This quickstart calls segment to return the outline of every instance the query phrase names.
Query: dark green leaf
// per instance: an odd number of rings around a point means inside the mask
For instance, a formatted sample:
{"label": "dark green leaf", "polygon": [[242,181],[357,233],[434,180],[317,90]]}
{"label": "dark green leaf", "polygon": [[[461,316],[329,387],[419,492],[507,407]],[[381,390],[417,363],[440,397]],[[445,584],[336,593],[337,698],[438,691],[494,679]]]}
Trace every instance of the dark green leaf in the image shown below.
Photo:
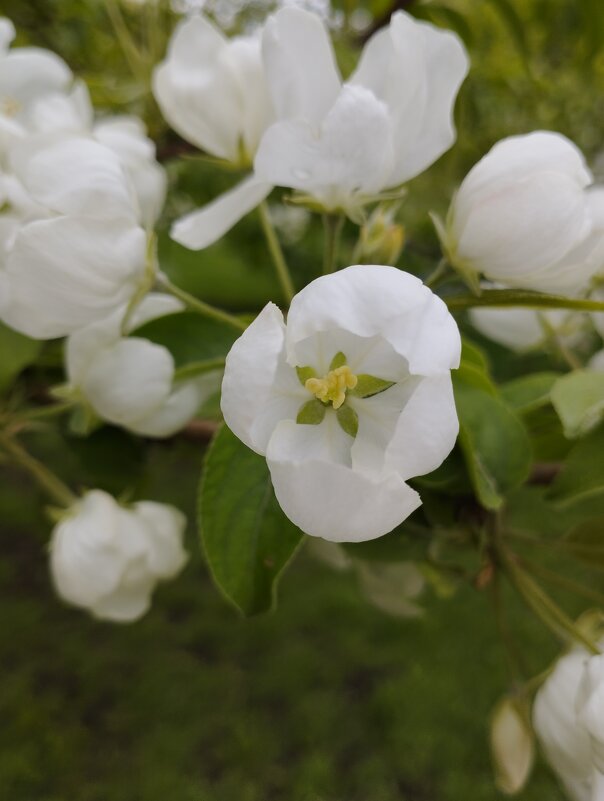
{"label": "dark green leaf", "polygon": [[570,505],[589,498],[601,495],[604,491],[604,426],[601,426],[587,437],[579,441],[572,449],[561,472],[557,477],[550,488],[549,497],[552,501],[563,506]]}
{"label": "dark green leaf", "polygon": [[526,414],[541,408],[550,402],[551,390],[560,374],[552,372],[544,372],[525,376],[508,382],[500,388],[502,397],[516,413]]}
{"label": "dark green leaf", "polygon": [[132,332],[132,336],[144,338],[167,348],[174,357],[176,368],[192,363],[225,357],[239,335],[237,331],[227,324],[212,320],[192,312],[183,312],[164,316],[148,323]]}
{"label": "dark green leaf", "polygon": [[604,570],[604,516],[582,522],[573,529],[564,540],[566,547],[575,557],[593,567]]}
{"label": "dark green leaf", "polygon": [[222,426],[207,453],[200,489],[199,506],[199,527],[207,559],[215,581],[224,594],[247,616],[269,610],[274,603],[275,587],[279,575],[298,547],[302,534],[285,516],[276,501],[266,460],[243,445],[227,427]]}

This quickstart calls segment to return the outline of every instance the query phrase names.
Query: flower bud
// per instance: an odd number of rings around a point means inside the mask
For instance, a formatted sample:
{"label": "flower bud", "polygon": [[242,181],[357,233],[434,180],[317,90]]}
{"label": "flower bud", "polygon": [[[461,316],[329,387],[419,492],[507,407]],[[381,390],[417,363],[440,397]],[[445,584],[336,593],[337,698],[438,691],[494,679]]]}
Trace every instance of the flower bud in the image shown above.
{"label": "flower bud", "polygon": [[449,211],[444,239],[448,257],[453,265],[464,274],[482,273],[490,279],[508,286],[562,294],[576,294],[586,289],[592,276],[604,262],[604,216],[603,191],[589,187],[592,177],[579,150],[566,137],[550,132],[535,132],[527,135],[511,137],[499,142],[470,172],[461,184]]}
{"label": "flower bud", "polygon": [[494,710],[491,722],[491,747],[497,786],[503,793],[510,795],[518,793],[524,786],[529,776],[534,760],[534,751],[533,736],[529,721],[528,711],[519,700],[504,697]]}
{"label": "flower bud", "polygon": [[394,222],[394,210],[387,210],[379,207],[373,213],[366,224],[361,229],[356,254],[358,263],[395,265],[402,251],[405,240],[405,230],[403,226]]}
{"label": "flower bud", "polygon": [[129,622],[139,619],[149,608],[151,594],[157,582],[175,577],[188,559],[182,543],[186,522],[184,515],[173,507],[148,501],[142,501],[124,508],[111,496],[101,490],[93,490],[85,494],[56,526],[52,533],[50,564],[52,577],[58,594],[69,603],[87,609],[97,618],[120,622]]}

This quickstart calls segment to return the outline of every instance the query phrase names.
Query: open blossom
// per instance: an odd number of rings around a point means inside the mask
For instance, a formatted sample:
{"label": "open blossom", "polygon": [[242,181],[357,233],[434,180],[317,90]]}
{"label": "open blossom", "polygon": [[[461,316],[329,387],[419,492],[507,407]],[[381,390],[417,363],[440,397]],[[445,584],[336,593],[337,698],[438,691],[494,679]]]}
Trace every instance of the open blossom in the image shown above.
{"label": "open blossom", "polygon": [[87,137],[50,134],[26,138],[11,148],[9,175],[0,177],[0,195],[4,192],[9,211],[0,221],[0,316],[5,323],[31,337],[43,339],[64,336],[108,314],[128,302],[145,279],[147,239],[134,187],[115,152]]}
{"label": "open blossom", "polygon": [[583,648],[576,648],[558,660],[553,671],[537,694],[533,712],[534,725],[548,760],[560,778],[572,801],[604,801],[604,656],[590,656]]}
{"label": "open blossom", "polygon": [[172,578],[180,572],[188,557],[182,545],[186,521],[184,515],[174,507],[149,501],[140,501],[128,507],[122,506],[106,492],[94,490],[85,494],[66,514],[53,531],[50,549],[51,574],[58,594],[69,603],[87,609],[97,618],[119,622],[132,622],[148,612],[152,592],[158,581]]}
{"label": "open blossom", "polygon": [[452,145],[456,137],[451,115],[455,97],[469,67],[464,47],[454,34],[417,21],[401,11],[393,16],[390,26],[372,37],[365,47],[357,70],[343,85],[327,30],[318,16],[294,7],[282,9],[266,21],[262,34],[262,63],[275,121],[265,116],[263,123],[266,128],[257,147],[253,176],[214,203],[177,221],[171,235],[187,247],[200,248],[212,243],[267,195],[273,185],[296,189],[329,211],[342,211],[354,217],[362,206],[385,190],[396,187],[422,172]]}
{"label": "open blossom", "polygon": [[448,256],[457,268],[471,274],[481,273],[490,279],[507,286],[556,293],[577,294],[586,290],[592,277],[604,264],[604,190],[591,186],[592,177],[579,150],[562,135],[550,132],[536,132],[502,140],[472,169],[461,185],[450,208],[444,237]]}
{"label": "open blossom", "polygon": [[[194,378],[176,381],[174,359],[166,348],[139,337],[122,336],[121,329],[125,311],[123,307],[106,319],[93,324],[72,334],[67,341],[66,358],[69,384],[64,394],[81,400],[103,419],[145,436],[166,437],[181,429],[195,414],[206,399],[219,390],[222,372],[215,370]],[[127,333],[156,318],[182,310],[182,303],[167,295],[152,294],[145,298],[129,321]]]}
{"label": "open blossom", "polygon": [[294,297],[285,325],[280,309],[269,303],[229,351],[222,389],[222,409],[227,425],[249,447],[267,458],[277,499],[287,516],[308,534],[333,541],[363,541],[388,533],[420,505],[420,497],[405,481],[434,470],[450,452],[456,440],[458,425],[449,371],[459,365],[461,336],[444,303],[415,277],[388,266],[354,266],[314,281]]}

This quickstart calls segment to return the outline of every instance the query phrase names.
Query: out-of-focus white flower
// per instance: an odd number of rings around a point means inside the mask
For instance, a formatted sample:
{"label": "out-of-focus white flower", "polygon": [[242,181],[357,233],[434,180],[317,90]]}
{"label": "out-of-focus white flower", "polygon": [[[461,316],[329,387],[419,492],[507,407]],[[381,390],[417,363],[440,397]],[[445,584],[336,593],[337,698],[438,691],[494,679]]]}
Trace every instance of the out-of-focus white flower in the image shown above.
{"label": "out-of-focus white flower", "polygon": [[[365,47],[357,70],[343,86],[327,29],[318,16],[295,7],[283,8],[267,20],[262,33],[263,92],[272,99],[271,110],[277,121],[266,115],[262,119],[264,130],[254,161],[254,175],[210,205],[177,221],[172,230],[173,239],[196,250],[214,242],[266,196],[275,184],[297,190],[329,211],[342,211],[356,218],[361,206],[383,191],[398,186],[423,171],[451,146],[456,138],[451,114],[455,97],[468,69],[467,55],[457,35],[417,21],[402,11],[394,15],[390,26],[372,37]],[[241,129],[224,110],[226,101],[217,95],[211,80],[206,80],[209,104],[220,103],[221,113],[217,119],[227,118],[234,133]],[[174,93],[165,92],[180,114],[184,113]],[[232,142],[228,152],[246,138],[241,134]],[[220,132],[223,151],[230,139]],[[192,60],[183,58],[179,73]]]}
{"label": "out-of-focus white flower", "polygon": [[63,336],[107,315],[129,301],[145,281],[147,238],[141,224],[141,214],[133,185],[114,152],[91,139],[54,134],[40,137],[27,137],[10,149],[11,181],[8,185],[9,202],[17,211],[0,269],[0,283],[2,318],[8,325],[32,337],[42,339]]}
{"label": "out-of-focus white flower", "polygon": [[[274,117],[262,61],[260,37],[256,35],[229,39],[204,16],[196,14],[178,24],[171,40],[166,59],[156,68],[153,79],[154,95],[167,121],[183,137],[212,155],[242,166],[251,166],[262,134]],[[235,222],[260,203],[272,189],[269,183],[259,182],[252,176],[203,209],[185,216],[175,224],[172,234],[176,240],[194,249],[202,248],[219,239]]]}
{"label": "out-of-focus white flower", "polygon": [[[122,336],[121,327],[125,311],[123,307],[108,318],[80,330],[70,336],[67,342],[66,359],[69,386],[64,394],[83,400],[101,418],[144,436],[167,437],[181,429],[196,413],[204,401],[219,390],[222,372],[215,370],[194,378],[176,381],[174,359],[166,348],[139,337]],[[182,310],[182,304],[170,296],[153,294],[146,297],[128,322],[127,333],[156,318]]]}
{"label": "out-of-focus white flower", "polygon": [[491,749],[497,787],[507,795],[517,794],[525,786],[531,771],[534,760],[534,739],[530,724],[530,717],[526,704],[517,699],[506,697],[497,704],[491,720]]}
{"label": "out-of-focus white flower", "polygon": [[69,603],[87,609],[97,618],[119,622],[130,622],[138,619],[148,611],[152,592],[158,581],[172,578],[178,574],[188,558],[183,548],[183,538],[186,522],[184,515],[173,507],[149,501],[141,501],[128,507],[122,506],[111,496],[101,490],[93,490],[85,494],[66,514],[53,531],[50,549],[51,574],[58,594]]}
{"label": "out-of-focus white flower", "polygon": [[[594,679],[601,670],[601,657],[597,657],[592,670],[585,674],[586,668],[592,660],[584,649],[575,648],[556,662],[553,671],[538,692],[534,703],[533,716],[534,727],[548,762],[556,773],[573,801],[601,801],[604,797],[604,783],[599,766],[599,747],[592,748],[592,736],[599,737],[604,711],[600,703],[601,690],[592,695],[589,689],[597,689]],[[600,715],[600,723],[592,717]]]}
{"label": "out-of-focus white flower", "polygon": [[11,21],[0,17],[0,156],[6,147],[25,134],[28,129],[32,108],[39,99],[53,93],[67,91],[74,79],[70,69],[60,57],[50,51],[35,47],[24,47],[9,49],[10,43],[14,37],[15,31]]}
{"label": "out-of-focus white flower", "polygon": [[590,186],[592,177],[579,150],[562,135],[550,132],[536,132],[502,140],[472,169],[461,185],[450,208],[444,238],[449,259],[460,271],[474,275],[481,273],[491,280],[509,286],[554,293],[577,294],[586,289],[592,276],[604,265],[604,190]]}
{"label": "out-of-focus white flower", "polygon": [[585,332],[585,316],[580,313],[564,310],[537,310],[526,308],[501,308],[475,307],[468,312],[472,325],[486,337],[514,351],[521,352],[543,347],[554,336],[565,345],[571,347],[579,343]]}
{"label": "out-of-focus white flower", "polygon": [[310,220],[310,214],[306,209],[294,206],[290,206],[282,204],[272,204],[269,209],[271,221],[281,236],[284,242],[288,244],[294,244],[300,240],[304,235],[308,227]]}
{"label": "out-of-focus white flower", "polygon": [[423,611],[417,600],[424,590],[426,582],[420,569],[414,562],[408,561],[387,563],[371,561],[357,561],[356,566],[360,586],[363,593],[370,603],[384,613],[401,618],[416,618],[422,616]]}
{"label": "out-of-focus white flower", "polygon": [[227,425],[249,447],[267,458],[277,499],[287,516],[308,534],[332,541],[363,541],[388,533],[420,505],[420,496],[404,482],[409,478],[431,472],[445,459],[456,441],[458,425],[449,371],[458,366],[460,351],[459,331],[445,304],[415,277],[389,266],[355,266],[315,280],[294,297],[285,326],[281,311],[269,303],[229,351],[222,389],[222,409]]}
{"label": "out-of-focus white flower", "polygon": [[393,15],[390,25],[373,36],[365,46],[357,69],[343,86],[327,32],[316,16],[292,8],[280,11],[267,22],[262,38],[267,77],[278,121],[265,132],[254,165],[259,179],[278,185],[293,188],[313,198],[327,210],[354,213],[366,200],[387,189],[397,187],[422,172],[451,146],[456,138],[451,114],[455,98],[469,66],[464,48],[456,35],[419,21],[401,11]]}

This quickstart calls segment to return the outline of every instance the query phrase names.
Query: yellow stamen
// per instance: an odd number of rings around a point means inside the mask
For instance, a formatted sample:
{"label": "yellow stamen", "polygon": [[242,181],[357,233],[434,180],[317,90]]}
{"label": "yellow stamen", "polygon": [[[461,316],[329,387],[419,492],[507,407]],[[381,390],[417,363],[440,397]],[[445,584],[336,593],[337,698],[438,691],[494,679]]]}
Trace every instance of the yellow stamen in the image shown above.
{"label": "yellow stamen", "polygon": [[21,104],[14,98],[9,96],[0,98],[0,113],[4,115],[9,117],[13,117],[17,115],[21,109]]}
{"label": "yellow stamen", "polygon": [[355,388],[358,382],[358,378],[352,372],[347,365],[343,365],[328,372],[324,378],[308,378],[305,383],[305,388],[321,401],[326,403],[331,402],[335,410],[340,409],[346,398],[346,390]]}

